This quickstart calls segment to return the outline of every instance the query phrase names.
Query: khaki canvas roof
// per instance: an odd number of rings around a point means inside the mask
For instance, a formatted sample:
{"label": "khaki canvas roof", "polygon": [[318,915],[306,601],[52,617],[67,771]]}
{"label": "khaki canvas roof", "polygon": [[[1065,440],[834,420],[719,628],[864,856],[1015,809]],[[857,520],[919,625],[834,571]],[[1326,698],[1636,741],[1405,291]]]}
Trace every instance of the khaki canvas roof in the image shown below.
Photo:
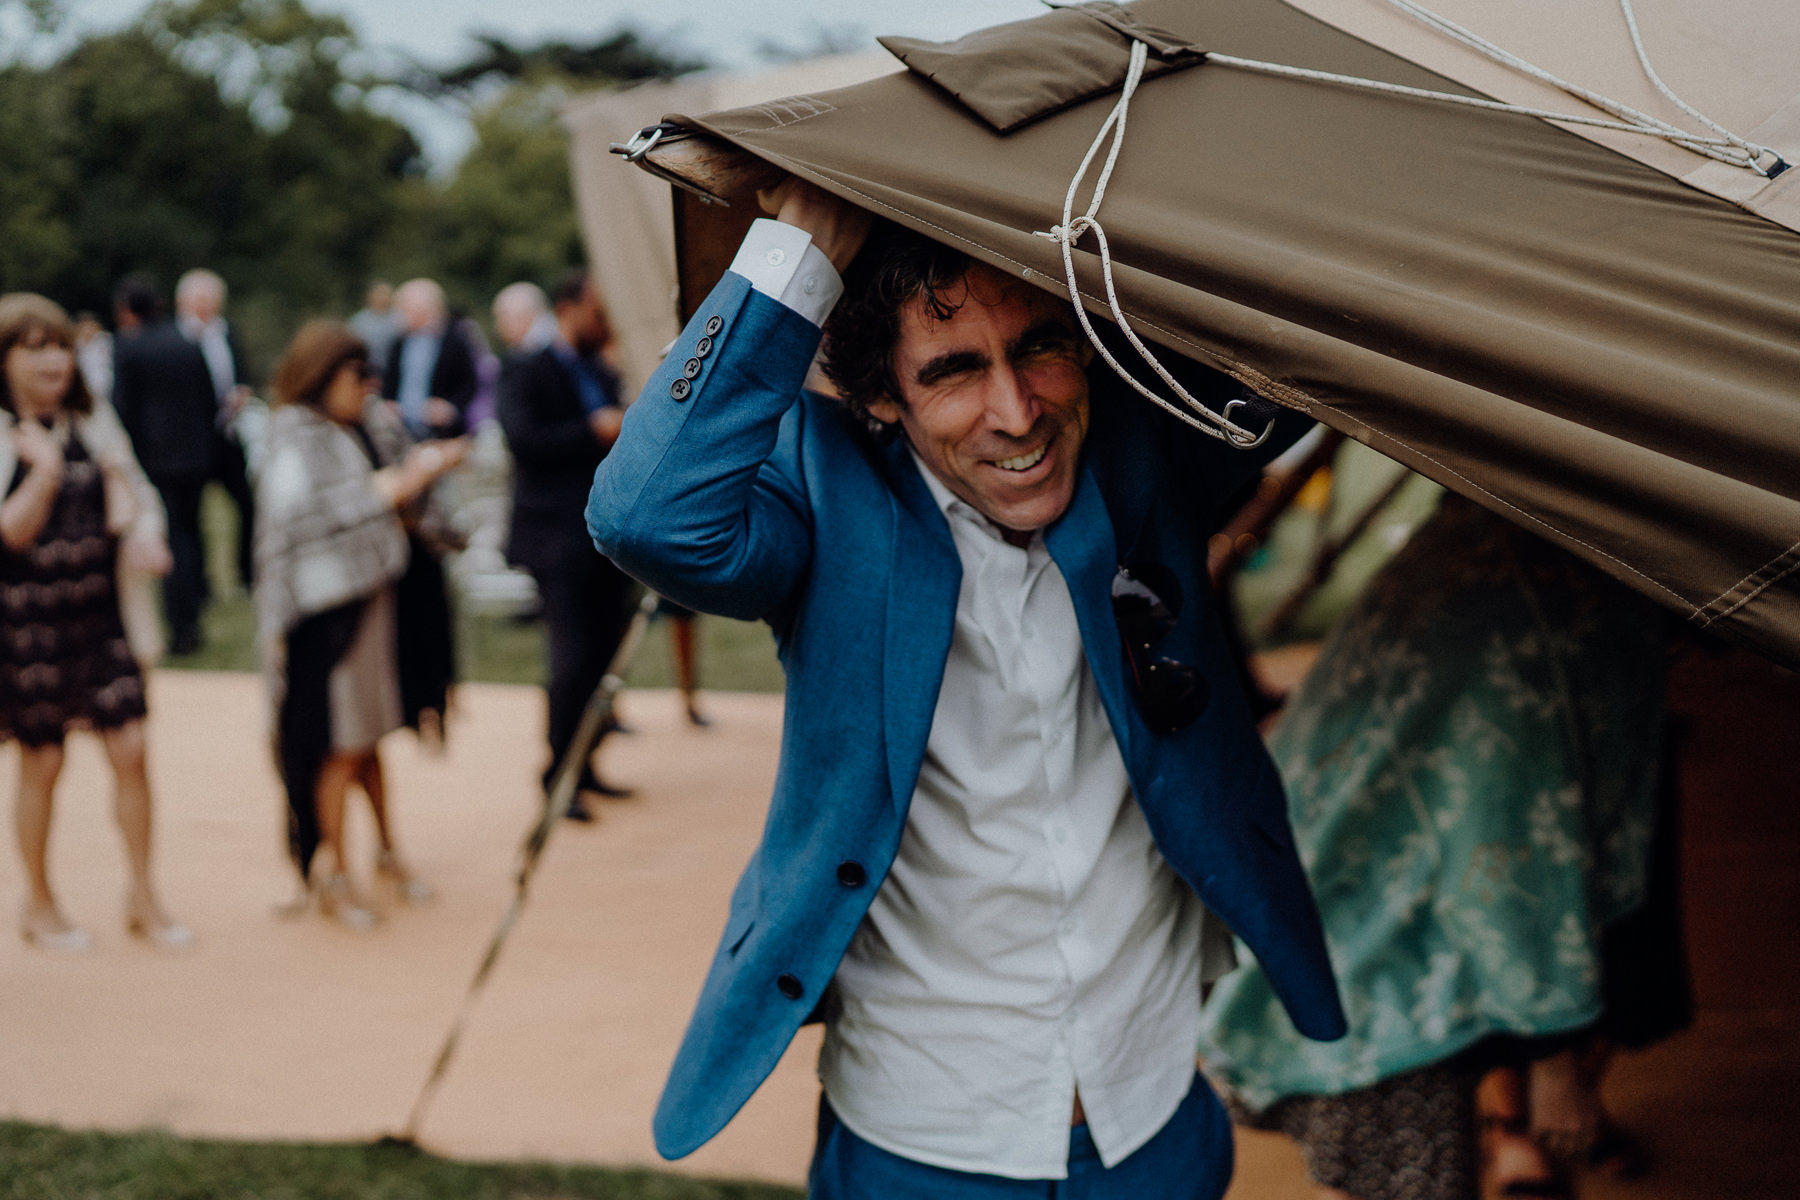
{"label": "khaki canvas roof", "polygon": [[[750,188],[782,169],[1051,290],[1064,290],[1059,247],[1041,234],[1059,222],[1064,191],[1118,95],[1094,86],[1094,72],[1122,71],[1137,23],[1164,69],[1139,87],[1102,213],[1124,313],[1148,340],[1232,374],[1265,396],[1308,413],[1590,560],[1698,626],[1733,633],[1788,664],[1800,663],[1800,234],[1777,211],[1800,193],[1800,169],[1769,180],[1744,172],[1734,199],[1701,185],[1726,167],[1661,144],[1632,153],[1541,119],[1227,67],[1207,56],[1226,55],[1477,97],[1507,90],[1472,64],[1423,52],[1406,17],[1406,54],[1370,41],[1391,14],[1354,22],[1343,14],[1366,0],[1299,0],[1335,24],[1279,0],[1145,0],[1093,14],[1054,12],[942,48],[894,44],[914,69],[852,86],[700,116],[671,116],[676,132],[646,163],[730,201],[729,208],[680,192],[676,234],[689,301],[716,277],[755,206]],[[1731,79],[1714,89],[1681,58],[1661,63],[1694,103],[1778,134],[1791,119],[1800,8],[1768,0],[1720,0],[1701,9],[1737,40],[1714,60]],[[1530,36],[1534,53],[1593,36],[1601,0],[1497,6],[1466,0],[1456,15],[1476,27],[1491,8],[1536,10],[1489,37]],[[1075,252],[1082,304],[1107,314],[1093,236]],[[1558,54],[1562,71],[1605,60],[1604,87],[1628,91],[1616,49]],[[1675,0],[1642,0],[1639,14],[1649,42]],[[1540,107],[1583,109],[1578,100],[1525,92]]]}

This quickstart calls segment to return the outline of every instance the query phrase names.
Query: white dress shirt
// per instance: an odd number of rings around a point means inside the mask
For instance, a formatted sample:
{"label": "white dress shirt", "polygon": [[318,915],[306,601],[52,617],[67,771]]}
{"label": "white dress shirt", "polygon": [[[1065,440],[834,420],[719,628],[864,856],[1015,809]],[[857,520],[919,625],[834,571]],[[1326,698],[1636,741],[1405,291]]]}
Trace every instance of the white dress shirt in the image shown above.
{"label": "white dress shirt", "polygon": [[[1066,1179],[1071,1110],[1077,1089],[1102,1162],[1114,1166],[1161,1129],[1193,1085],[1200,1005],[1203,907],[1158,853],[1137,802],[1086,661],[1068,586],[1038,535],[1022,550],[917,463],[951,530],[963,570],[953,636],[923,763],[897,856],[834,978],[818,1072],[833,1107],[850,1131],[883,1149],[932,1166],[1025,1179]],[[759,220],[732,266],[761,290],[820,322],[831,306],[790,302],[842,290],[835,272],[799,229]]]}

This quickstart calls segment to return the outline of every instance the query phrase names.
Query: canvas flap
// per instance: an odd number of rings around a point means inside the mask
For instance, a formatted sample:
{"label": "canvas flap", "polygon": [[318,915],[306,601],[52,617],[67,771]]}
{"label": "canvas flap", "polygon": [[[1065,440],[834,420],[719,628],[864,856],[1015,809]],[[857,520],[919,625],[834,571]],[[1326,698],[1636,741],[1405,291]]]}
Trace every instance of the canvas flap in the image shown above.
{"label": "canvas flap", "polygon": [[1146,78],[1202,63],[1205,52],[1199,46],[1142,21],[1118,4],[1095,2],[1056,8],[1045,16],[979,30],[953,42],[937,43],[896,36],[877,39],[912,71],[943,89],[1000,133],[1007,133],[1082,101],[1122,87],[1133,41],[1143,41],[1151,52],[1143,74]]}

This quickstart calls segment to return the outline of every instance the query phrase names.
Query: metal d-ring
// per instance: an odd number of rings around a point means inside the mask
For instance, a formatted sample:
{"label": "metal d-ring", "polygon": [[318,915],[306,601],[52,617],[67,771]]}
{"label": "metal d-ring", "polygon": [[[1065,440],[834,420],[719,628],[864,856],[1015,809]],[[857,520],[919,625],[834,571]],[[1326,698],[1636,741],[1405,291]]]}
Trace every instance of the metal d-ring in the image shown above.
{"label": "metal d-ring", "polygon": [[1246,450],[1256,448],[1268,439],[1272,432],[1278,418],[1272,417],[1262,433],[1253,439],[1246,438],[1233,431],[1239,428],[1231,419],[1231,414],[1234,408],[1249,406],[1249,401],[1242,399],[1232,399],[1224,405],[1221,417],[1226,425],[1226,435],[1235,446]]}

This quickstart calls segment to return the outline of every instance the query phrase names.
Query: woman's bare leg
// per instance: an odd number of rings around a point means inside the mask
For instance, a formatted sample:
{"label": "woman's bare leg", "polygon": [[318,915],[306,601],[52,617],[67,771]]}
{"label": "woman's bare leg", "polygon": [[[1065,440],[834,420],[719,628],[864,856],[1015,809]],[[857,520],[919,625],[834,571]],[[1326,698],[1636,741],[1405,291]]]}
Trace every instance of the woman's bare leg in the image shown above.
{"label": "woman's bare leg", "polygon": [[56,908],[47,873],[47,851],[55,788],[64,762],[64,750],[61,744],[40,747],[20,746],[19,785],[15,808],[16,834],[27,877],[28,889],[27,915],[55,913]]}
{"label": "woman's bare leg", "polygon": [[113,773],[115,814],[125,845],[133,905],[143,905],[153,911],[157,909],[151,878],[152,809],[147,769],[145,724],[139,719],[102,733],[102,742]]}
{"label": "woman's bare leg", "polygon": [[348,866],[344,848],[344,823],[347,794],[352,782],[359,776],[361,752],[334,752],[326,760],[320,770],[315,788],[315,800],[320,829],[320,847],[328,856],[329,874],[335,875],[347,873]]}

